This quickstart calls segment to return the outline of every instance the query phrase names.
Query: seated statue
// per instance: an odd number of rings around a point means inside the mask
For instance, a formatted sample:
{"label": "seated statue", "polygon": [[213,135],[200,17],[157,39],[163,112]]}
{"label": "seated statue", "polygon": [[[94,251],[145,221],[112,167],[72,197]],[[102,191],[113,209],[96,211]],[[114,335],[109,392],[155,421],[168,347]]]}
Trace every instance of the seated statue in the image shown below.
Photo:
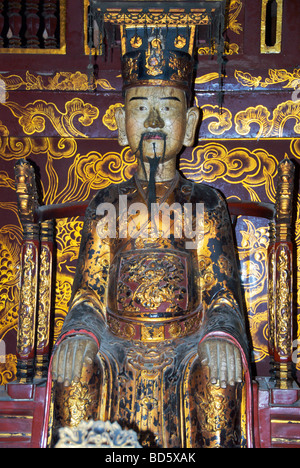
{"label": "seated statue", "polygon": [[[183,146],[193,146],[199,118],[199,108],[189,107],[191,86],[192,66],[182,69],[182,61],[172,59],[175,53],[158,46],[161,38],[152,39],[149,33],[147,49],[138,56],[134,51],[124,56],[123,70],[125,106],[117,108],[116,115],[120,145],[129,145],[138,160],[138,170],[131,180],[100,190],[87,208],[70,308],[54,351],[51,368],[54,385],[54,419],[57,426],[74,426],[87,419],[116,421],[124,429],[135,429],[141,446],[172,448],[241,447],[251,446],[251,396],[247,344],[242,298],[230,218],[225,201],[218,191],[204,184],[197,184],[183,178],[176,169],[177,158]],[[166,80],[156,79],[152,68],[164,65]]]}

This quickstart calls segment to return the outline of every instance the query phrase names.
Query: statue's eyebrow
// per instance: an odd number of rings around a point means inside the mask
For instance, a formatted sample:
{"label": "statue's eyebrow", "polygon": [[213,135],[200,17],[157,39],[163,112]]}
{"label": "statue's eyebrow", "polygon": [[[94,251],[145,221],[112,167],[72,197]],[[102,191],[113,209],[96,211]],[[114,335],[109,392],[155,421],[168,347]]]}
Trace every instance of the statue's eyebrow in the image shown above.
{"label": "statue's eyebrow", "polygon": [[161,100],[175,100],[180,102],[180,99],[177,97],[172,96],[168,97],[163,97],[159,99]]}
{"label": "statue's eyebrow", "polygon": [[[180,99],[178,97],[170,96],[168,97],[163,97],[159,99],[162,100],[175,100],[179,102],[180,102]],[[136,97],[132,97],[130,100],[130,102],[136,100],[148,100],[148,98],[147,97],[137,96]]]}
{"label": "statue's eyebrow", "polygon": [[131,101],[136,100],[148,100],[148,98],[146,97],[142,97],[136,96],[138,97],[133,97],[129,100]]}

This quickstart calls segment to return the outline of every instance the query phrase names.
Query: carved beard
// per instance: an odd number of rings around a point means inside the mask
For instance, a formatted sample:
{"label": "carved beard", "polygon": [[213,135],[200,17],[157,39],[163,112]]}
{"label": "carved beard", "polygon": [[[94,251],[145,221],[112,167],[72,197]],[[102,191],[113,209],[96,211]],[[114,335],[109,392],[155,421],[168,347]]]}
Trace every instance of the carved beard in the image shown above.
{"label": "carved beard", "polygon": [[144,161],[143,146],[143,142],[148,139],[152,139],[156,137],[163,140],[163,152],[162,157],[158,157],[156,153],[156,145],[153,141],[153,150],[154,156],[153,158],[146,156],[150,166],[150,172],[149,176],[147,193],[148,199],[148,210],[151,214],[151,205],[156,202],[156,182],[155,178],[159,164],[164,162],[165,155],[166,149],[166,135],[162,132],[147,132],[142,134],[138,149],[140,155],[140,159],[146,181],[147,181],[147,176]]}

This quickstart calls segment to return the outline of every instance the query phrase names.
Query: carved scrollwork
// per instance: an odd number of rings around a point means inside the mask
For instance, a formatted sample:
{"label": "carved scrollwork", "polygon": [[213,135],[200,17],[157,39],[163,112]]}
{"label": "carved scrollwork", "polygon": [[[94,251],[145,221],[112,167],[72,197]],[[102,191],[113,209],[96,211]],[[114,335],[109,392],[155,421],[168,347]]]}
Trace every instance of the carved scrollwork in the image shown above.
{"label": "carved scrollwork", "polygon": [[23,261],[22,278],[19,317],[18,336],[18,342],[17,346],[18,354],[22,358],[27,358],[31,356],[34,345],[35,337],[36,297],[37,299],[37,248],[35,244],[31,242],[26,242],[23,247]]}
{"label": "carved scrollwork", "polygon": [[292,349],[292,313],[291,302],[292,298],[291,285],[291,270],[290,253],[287,246],[283,246],[279,248],[277,260],[277,273],[278,277],[277,284],[276,317],[276,348],[280,356],[286,357],[290,356]]}

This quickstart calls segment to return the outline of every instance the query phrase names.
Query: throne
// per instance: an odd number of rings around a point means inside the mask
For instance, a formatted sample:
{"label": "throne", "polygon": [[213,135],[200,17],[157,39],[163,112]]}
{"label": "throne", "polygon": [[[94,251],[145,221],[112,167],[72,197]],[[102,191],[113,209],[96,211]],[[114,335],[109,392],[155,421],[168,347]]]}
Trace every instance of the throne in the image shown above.
{"label": "throne", "polygon": [[[48,416],[47,412],[51,383],[48,379],[48,369],[53,339],[52,335],[54,319],[53,315],[55,242],[54,244],[55,219],[83,216],[89,202],[66,203],[59,205],[42,205],[39,200],[34,168],[27,160],[19,160],[15,166],[16,191],[18,200],[19,216],[23,226],[23,243],[21,253],[21,274],[19,316],[17,343],[17,381],[0,388],[0,447],[46,447],[48,434]],[[292,241],[293,211],[294,165],[288,158],[279,163],[276,204],[241,201],[228,201],[228,207],[234,224],[239,215],[264,218],[269,224],[268,273],[268,340],[270,363],[270,375],[254,377],[252,383],[253,395],[253,423],[255,448],[282,447],[300,447],[300,390],[292,375],[294,330],[293,325],[294,306],[293,299],[293,245]]]}

